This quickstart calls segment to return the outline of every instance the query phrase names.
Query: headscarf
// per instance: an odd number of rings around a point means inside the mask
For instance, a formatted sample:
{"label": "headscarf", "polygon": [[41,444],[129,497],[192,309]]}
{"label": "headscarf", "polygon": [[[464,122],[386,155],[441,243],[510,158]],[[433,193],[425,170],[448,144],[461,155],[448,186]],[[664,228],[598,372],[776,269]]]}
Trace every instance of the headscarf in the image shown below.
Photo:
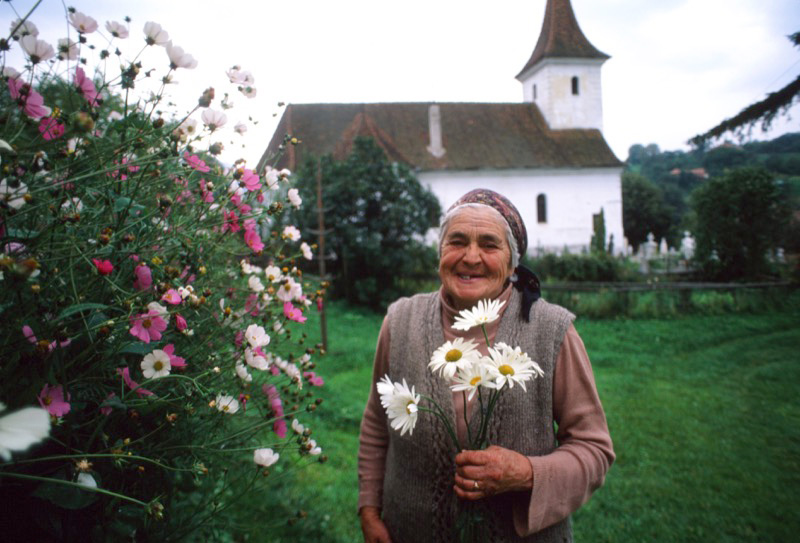
{"label": "headscarf", "polygon": [[[466,204],[475,203],[488,206],[498,211],[507,223],[517,244],[520,258],[526,254],[528,242],[527,237],[527,231],[523,220],[519,212],[512,202],[502,195],[489,189],[475,189],[463,195],[448,209],[448,213],[457,207]],[[521,316],[525,322],[529,321],[530,310],[533,303],[542,296],[539,279],[532,270],[520,264],[515,269],[511,279],[516,289],[520,291],[522,298]]]}

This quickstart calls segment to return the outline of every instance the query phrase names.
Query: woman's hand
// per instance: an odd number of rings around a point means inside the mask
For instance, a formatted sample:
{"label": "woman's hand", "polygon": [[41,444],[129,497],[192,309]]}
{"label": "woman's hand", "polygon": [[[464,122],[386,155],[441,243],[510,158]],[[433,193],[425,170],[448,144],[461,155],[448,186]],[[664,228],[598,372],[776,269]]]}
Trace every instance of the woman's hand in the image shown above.
{"label": "woman's hand", "polygon": [[380,509],[376,507],[365,506],[361,508],[359,513],[361,521],[361,527],[365,543],[392,543],[387,529],[380,515]]}
{"label": "woman's hand", "polygon": [[505,492],[529,490],[533,489],[533,472],[528,458],[521,454],[508,449],[493,445],[484,450],[463,451],[455,457],[456,467],[455,484],[454,489],[458,497],[467,500],[475,500]]}

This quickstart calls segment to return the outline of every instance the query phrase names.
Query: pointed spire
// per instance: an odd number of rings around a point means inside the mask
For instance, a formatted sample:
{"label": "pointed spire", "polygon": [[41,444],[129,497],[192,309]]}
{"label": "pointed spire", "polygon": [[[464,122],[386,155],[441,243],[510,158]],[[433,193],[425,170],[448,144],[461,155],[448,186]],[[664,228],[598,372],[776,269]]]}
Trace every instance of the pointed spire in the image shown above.
{"label": "pointed spire", "polygon": [[564,58],[585,58],[607,60],[609,56],[595,48],[588,40],[580,29],[571,5],[570,0],[547,0],[545,15],[539,39],[529,60],[517,76],[517,79],[534,65],[545,58],[551,57]]}

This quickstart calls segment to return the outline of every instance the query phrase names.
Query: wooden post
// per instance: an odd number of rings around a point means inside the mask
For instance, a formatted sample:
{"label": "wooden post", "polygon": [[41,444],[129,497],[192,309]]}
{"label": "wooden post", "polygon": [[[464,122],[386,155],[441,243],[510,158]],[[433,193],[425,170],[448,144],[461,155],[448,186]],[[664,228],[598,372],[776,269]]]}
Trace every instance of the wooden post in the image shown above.
{"label": "wooden post", "polygon": [[[317,203],[318,227],[318,263],[320,280],[324,282],[326,277],[325,262],[325,238],[324,215],[322,196],[322,185],[321,160],[317,162],[316,181]],[[326,304],[323,302],[320,314],[321,340],[324,350],[328,350],[326,314]]]}

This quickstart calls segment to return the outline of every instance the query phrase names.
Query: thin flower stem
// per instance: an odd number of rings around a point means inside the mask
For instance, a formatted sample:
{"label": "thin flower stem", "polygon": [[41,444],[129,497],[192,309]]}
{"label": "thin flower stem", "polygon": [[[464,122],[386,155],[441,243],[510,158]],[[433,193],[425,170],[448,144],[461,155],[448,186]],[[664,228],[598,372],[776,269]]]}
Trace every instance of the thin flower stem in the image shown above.
{"label": "thin flower stem", "polygon": [[492,346],[490,341],[488,335],[485,324],[481,324],[481,328],[486,342],[487,347],[491,347]]}
{"label": "thin flower stem", "polygon": [[[177,468],[166,465],[150,458],[137,455],[118,454],[108,453],[92,453],[88,454],[57,455],[13,461],[8,463],[15,465],[27,464],[55,460],[81,459],[96,458],[110,458],[123,460],[136,460],[149,463],[171,471],[184,471],[191,472],[195,470],[188,468]],[[3,472],[0,472],[1,477]]]}
{"label": "thin flower stem", "polygon": [[0,478],[6,477],[52,483],[75,487],[82,490],[108,495],[119,499],[131,502],[146,508],[148,504],[134,498],[114,492],[99,488],[93,488],[74,482],[63,480],[17,473],[0,472]]}
{"label": "thin flower stem", "polygon": [[429,409],[421,406],[418,406],[419,411],[428,412],[432,413],[443,422],[449,435],[453,442],[456,448],[456,450],[460,450],[460,445],[451,424],[445,415],[439,411],[433,409]]}
{"label": "thin flower stem", "polygon": [[472,439],[471,430],[468,419],[467,414],[468,401],[467,399],[466,390],[462,390],[463,408],[463,416],[467,431],[468,437],[468,443],[472,444]]}

